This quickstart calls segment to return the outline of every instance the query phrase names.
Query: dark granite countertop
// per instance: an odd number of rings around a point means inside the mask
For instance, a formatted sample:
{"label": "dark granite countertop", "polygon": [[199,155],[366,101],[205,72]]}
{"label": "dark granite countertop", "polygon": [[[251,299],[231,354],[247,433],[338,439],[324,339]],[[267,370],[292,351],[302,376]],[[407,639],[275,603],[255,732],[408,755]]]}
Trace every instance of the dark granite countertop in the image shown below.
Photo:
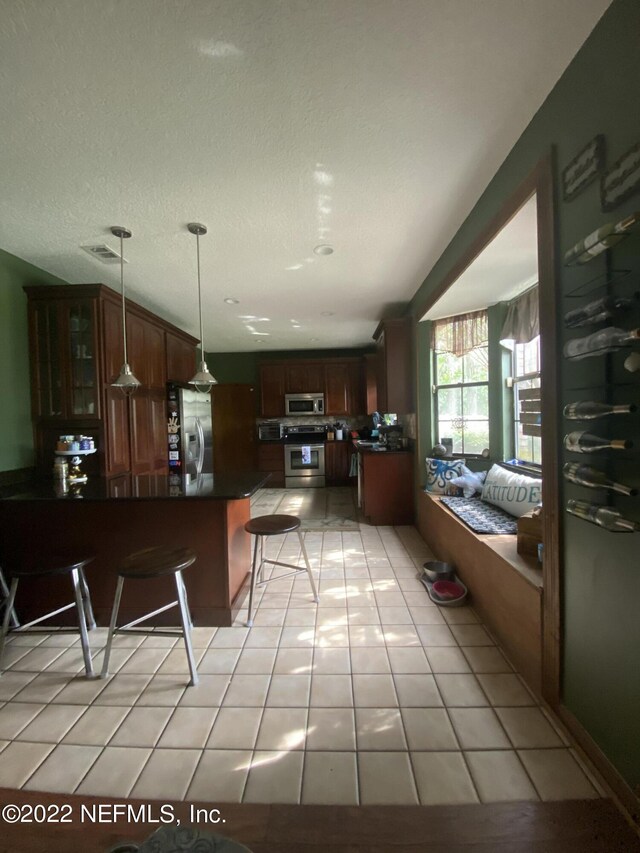
{"label": "dark granite countertop", "polygon": [[0,498],[4,500],[27,500],[36,501],[81,499],[101,501],[109,500],[170,499],[203,499],[236,500],[250,497],[268,481],[269,473],[250,471],[217,476],[205,474],[185,485],[179,477],[163,474],[132,475],[127,480],[117,478],[119,488],[114,488],[115,481],[98,476],[90,477],[86,483],[69,484],[65,492],[60,481],[50,479],[22,485],[4,487],[0,492]]}

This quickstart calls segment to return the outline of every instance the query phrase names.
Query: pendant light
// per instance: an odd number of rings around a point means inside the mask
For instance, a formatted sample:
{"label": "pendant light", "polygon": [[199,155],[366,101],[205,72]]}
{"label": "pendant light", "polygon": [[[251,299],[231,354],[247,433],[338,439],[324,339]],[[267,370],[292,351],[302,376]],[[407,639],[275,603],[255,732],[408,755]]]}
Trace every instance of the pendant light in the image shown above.
{"label": "pendant light", "polygon": [[123,340],[124,362],[118,376],[111,385],[111,387],[119,387],[125,395],[132,395],[140,385],[140,381],[134,376],[128,363],[127,348],[126,315],[125,301],[124,270],[123,240],[132,237],[132,232],[121,226],[114,226],[110,228],[112,234],[120,239],[121,294],[122,304]]}
{"label": "pendant light", "polygon": [[199,308],[200,332],[200,340],[201,358],[198,370],[194,376],[189,380],[189,384],[194,385],[197,390],[204,392],[208,391],[212,385],[217,384],[217,380],[211,375],[205,360],[201,290],[200,257],[199,240],[201,236],[207,233],[207,229],[205,225],[198,223],[190,223],[187,225],[189,232],[196,235],[197,257],[198,292]]}

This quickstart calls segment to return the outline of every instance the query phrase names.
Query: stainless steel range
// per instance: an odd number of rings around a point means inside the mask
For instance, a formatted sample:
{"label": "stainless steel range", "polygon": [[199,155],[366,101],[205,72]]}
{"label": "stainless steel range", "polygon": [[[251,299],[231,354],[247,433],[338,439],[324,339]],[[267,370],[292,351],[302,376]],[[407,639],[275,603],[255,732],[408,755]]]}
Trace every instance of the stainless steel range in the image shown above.
{"label": "stainless steel range", "polygon": [[284,449],[285,455],[285,488],[316,488],[325,486],[325,451],[326,425],[314,425],[285,426],[286,433]]}

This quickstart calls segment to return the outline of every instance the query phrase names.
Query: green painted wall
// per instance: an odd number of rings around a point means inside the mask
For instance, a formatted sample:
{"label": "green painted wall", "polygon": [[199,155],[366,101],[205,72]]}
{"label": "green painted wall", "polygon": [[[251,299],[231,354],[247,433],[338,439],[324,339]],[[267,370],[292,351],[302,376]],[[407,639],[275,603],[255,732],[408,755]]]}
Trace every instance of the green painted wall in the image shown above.
{"label": "green painted wall", "polygon": [[12,255],[0,250],[0,385],[4,402],[2,420],[3,439],[0,443],[0,471],[8,471],[33,465],[33,438],[31,424],[27,313],[27,300],[22,288],[25,284],[64,284],[67,283]]}
{"label": "green painted wall", "polygon": [[[560,522],[564,527],[563,618],[564,631],[562,699],[633,788],[640,783],[640,688],[637,673],[640,646],[638,534],[613,534],[562,513]],[[640,139],[638,104],[640,100],[640,3],[636,0],[615,0],[510,153],[492,181],[415,296],[412,306],[415,313],[427,294],[435,288],[542,156],[555,146],[557,185],[561,171],[595,134],[604,133],[609,166]],[[597,181],[570,202],[564,202],[556,184],[557,235],[560,253],[606,222],[617,221],[640,206],[638,193],[609,214],[601,213]],[[603,396],[602,365],[591,359],[575,365],[561,364],[560,403]],[[580,303],[566,295],[578,285],[606,272],[604,256],[581,268],[557,268],[557,290],[561,313]],[[610,252],[615,267],[627,267],[640,274],[640,235],[636,234]],[[640,376],[622,370],[620,354],[611,358],[615,381],[627,383],[616,391],[617,396],[638,400]],[[640,480],[640,452],[628,452],[612,471],[638,484]],[[428,418],[430,400],[421,370],[418,377],[420,419]],[[619,422],[617,430],[640,441],[638,416]],[[616,506],[640,522],[637,499],[616,499]],[[599,495],[574,487],[563,490],[562,505],[569,495],[595,501]],[[619,325],[630,329],[640,325],[639,312],[619,319]],[[424,365],[424,334],[418,333],[419,365]],[[609,427],[597,422],[597,433]],[[562,341],[569,336],[559,329]]]}

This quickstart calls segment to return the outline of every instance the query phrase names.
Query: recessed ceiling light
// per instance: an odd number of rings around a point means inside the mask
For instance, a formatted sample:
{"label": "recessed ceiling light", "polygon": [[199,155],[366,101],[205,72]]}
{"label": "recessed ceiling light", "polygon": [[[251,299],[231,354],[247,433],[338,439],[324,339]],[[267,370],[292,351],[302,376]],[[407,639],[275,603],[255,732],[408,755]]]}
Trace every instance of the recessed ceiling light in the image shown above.
{"label": "recessed ceiling light", "polygon": [[311,338],[310,341],[313,342],[317,342],[320,340],[317,338]]}
{"label": "recessed ceiling light", "polygon": [[328,244],[321,244],[313,248],[313,252],[317,255],[331,255],[334,251],[333,247]]}
{"label": "recessed ceiling light", "polygon": [[239,304],[239,300],[229,297],[224,299],[224,303],[231,305]]}
{"label": "recessed ceiling light", "polygon": [[255,341],[256,344],[263,344],[265,343],[262,339],[258,338]]}
{"label": "recessed ceiling light", "polygon": [[329,311],[322,311],[321,314],[323,316],[329,317],[330,316],[334,316],[335,312]]}

